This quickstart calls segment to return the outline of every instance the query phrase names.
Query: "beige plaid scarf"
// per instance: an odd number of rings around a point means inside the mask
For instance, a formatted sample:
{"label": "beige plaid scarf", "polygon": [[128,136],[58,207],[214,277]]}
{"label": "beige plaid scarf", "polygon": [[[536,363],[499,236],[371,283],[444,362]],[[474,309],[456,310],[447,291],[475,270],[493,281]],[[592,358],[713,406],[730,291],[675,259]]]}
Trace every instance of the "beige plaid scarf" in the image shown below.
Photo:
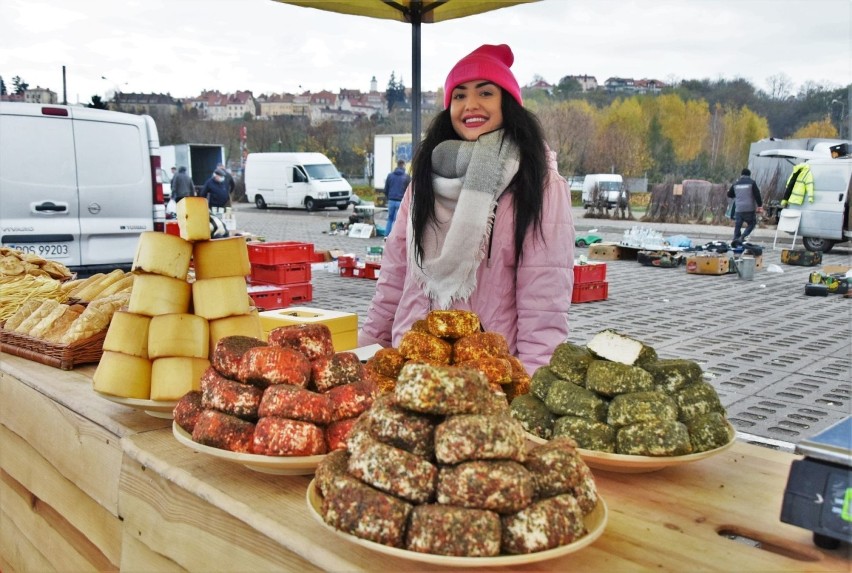
{"label": "beige plaid scarf", "polygon": [[455,300],[468,300],[476,286],[476,272],[485,255],[498,199],[516,174],[519,166],[519,154],[517,145],[505,136],[502,129],[481,136],[476,142],[449,140],[438,145],[432,152],[433,184],[435,195],[435,212],[437,222],[426,227],[422,242],[424,253],[422,270],[414,260],[414,248],[413,231],[410,217],[408,223],[408,248],[409,266],[417,283],[421,285],[436,309],[448,309]]}

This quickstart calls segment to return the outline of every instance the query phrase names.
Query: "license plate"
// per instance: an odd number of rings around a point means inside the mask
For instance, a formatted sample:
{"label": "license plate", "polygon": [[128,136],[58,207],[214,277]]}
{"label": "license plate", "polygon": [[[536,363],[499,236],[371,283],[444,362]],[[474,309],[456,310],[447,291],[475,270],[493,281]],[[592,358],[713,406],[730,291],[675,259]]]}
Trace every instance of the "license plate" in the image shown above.
{"label": "license plate", "polygon": [[348,202],[345,200],[338,200],[337,203],[339,205],[344,205]]}
{"label": "license plate", "polygon": [[6,246],[20,251],[24,253],[32,254],[48,258],[65,257],[69,255],[69,248],[67,243],[27,243],[25,244],[7,244]]}

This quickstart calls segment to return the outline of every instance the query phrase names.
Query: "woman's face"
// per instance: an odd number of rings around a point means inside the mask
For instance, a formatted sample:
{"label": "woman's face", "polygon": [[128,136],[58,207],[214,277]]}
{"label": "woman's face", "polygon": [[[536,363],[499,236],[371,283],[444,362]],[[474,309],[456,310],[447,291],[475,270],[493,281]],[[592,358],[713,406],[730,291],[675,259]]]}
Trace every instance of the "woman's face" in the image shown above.
{"label": "woman's face", "polygon": [[502,103],[502,91],[499,86],[487,80],[474,80],[461,84],[454,88],[451,95],[450,112],[452,125],[456,133],[463,139],[467,141],[476,141],[481,135],[501,128],[503,124]]}

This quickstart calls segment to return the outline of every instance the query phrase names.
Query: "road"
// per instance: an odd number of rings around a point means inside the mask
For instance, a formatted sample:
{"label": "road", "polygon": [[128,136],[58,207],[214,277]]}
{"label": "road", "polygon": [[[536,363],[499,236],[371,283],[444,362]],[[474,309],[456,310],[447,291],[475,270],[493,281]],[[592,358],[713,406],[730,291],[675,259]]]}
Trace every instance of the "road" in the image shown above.
{"label": "road", "polygon": [[[662,358],[685,358],[697,361],[719,394],[741,439],[791,451],[795,443],[833,424],[852,412],[852,299],[840,296],[806,297],[803,289],[813,268],[780,264],[780,249],[790,247],[792,235],[779,236],[777,249],[773,250],[774,228],[755,230],[754,242],[764,247],[764,269],[756,272],[753,281],[740,280],[736,274],[713,276],[687,274],[683,267],[666,269],[643,266],[632,260],[607,261],[608,300],[571,305],[569,341],[584,345],[599,331],[610,327],[652,345]],[[314,213],[280,209],[260,211],[253,206],[239,205],[235,208],[238,228],[271,241],[300,241],[313,243],[317,250],[337,249],[363,257],[368,247],[382,245],[382,238],[356,239],[329,233],[330,222],[346,220],[351,211],[328,210]],[[316,264],[312,274],[313,299],[309,306],[357,313],[362,324],[376,285],[372,280],[340,277],[335,271]],[[685,235],[700,245],[715,240],[730,241],[732,227],[662,224],[584,218],[583,209],[575,208],[574,217],[578,234],[594,230],[607,241],[620,241],[625,231],[635,227],[657,230],[665,236]],[[823,258],[823,264],[852,265],[852,249],[838,246]],[[575,249],[575,256],[586,254],[588,249]],[[767,272],[769,266],[783,272]]]}

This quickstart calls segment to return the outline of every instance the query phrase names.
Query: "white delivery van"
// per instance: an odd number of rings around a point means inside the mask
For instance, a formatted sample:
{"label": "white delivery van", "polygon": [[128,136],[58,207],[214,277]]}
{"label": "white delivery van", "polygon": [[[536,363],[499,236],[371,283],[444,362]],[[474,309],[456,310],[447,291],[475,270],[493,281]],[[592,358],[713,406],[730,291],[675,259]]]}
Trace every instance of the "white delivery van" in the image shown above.
{"label": "white delivery van", "polygon": [[261,209],[271,206],[294,208],[303,207],[310,211],[334,206],[343,211],[347,208],[352,191],[351,185],[341,176],[336,168],[326,156],[320,153],[251,153],[247,156],[245,168],[246,195]]}
{"label": "white delivery van", "polygon": [[786,209],[801,210],[798,232],[805,248],[810,251],[830,252],[836,243],[852,240],[852,215],[850,203],[850,194],[852,190],[852,154],[834,158],[822,152],[790,149],[764,150],[757,155],[764,157],[786,158],[792,163],[807,162],[813,177],[813,203],[806,199],[802,205],[789,205]]}
{"label": "white delivery van", "polygon": [[117,268],[130,268],[141,232],[164,229],[165,216],[159,158],[159,139],[152,117],[72,106],[0,102],[0,244],[60,262],[82,274]]}
{"label": "white delivery van", "polygon": [[583,183],[582,195],[583,207],[588,208],[594,205],[596,196],[594,192],[600,193],[601,201],[605,199],[608,208],[613,208],[617,206],[620,194],[624,186],[623,177],[618,174],[589,174],[585,176]]}

